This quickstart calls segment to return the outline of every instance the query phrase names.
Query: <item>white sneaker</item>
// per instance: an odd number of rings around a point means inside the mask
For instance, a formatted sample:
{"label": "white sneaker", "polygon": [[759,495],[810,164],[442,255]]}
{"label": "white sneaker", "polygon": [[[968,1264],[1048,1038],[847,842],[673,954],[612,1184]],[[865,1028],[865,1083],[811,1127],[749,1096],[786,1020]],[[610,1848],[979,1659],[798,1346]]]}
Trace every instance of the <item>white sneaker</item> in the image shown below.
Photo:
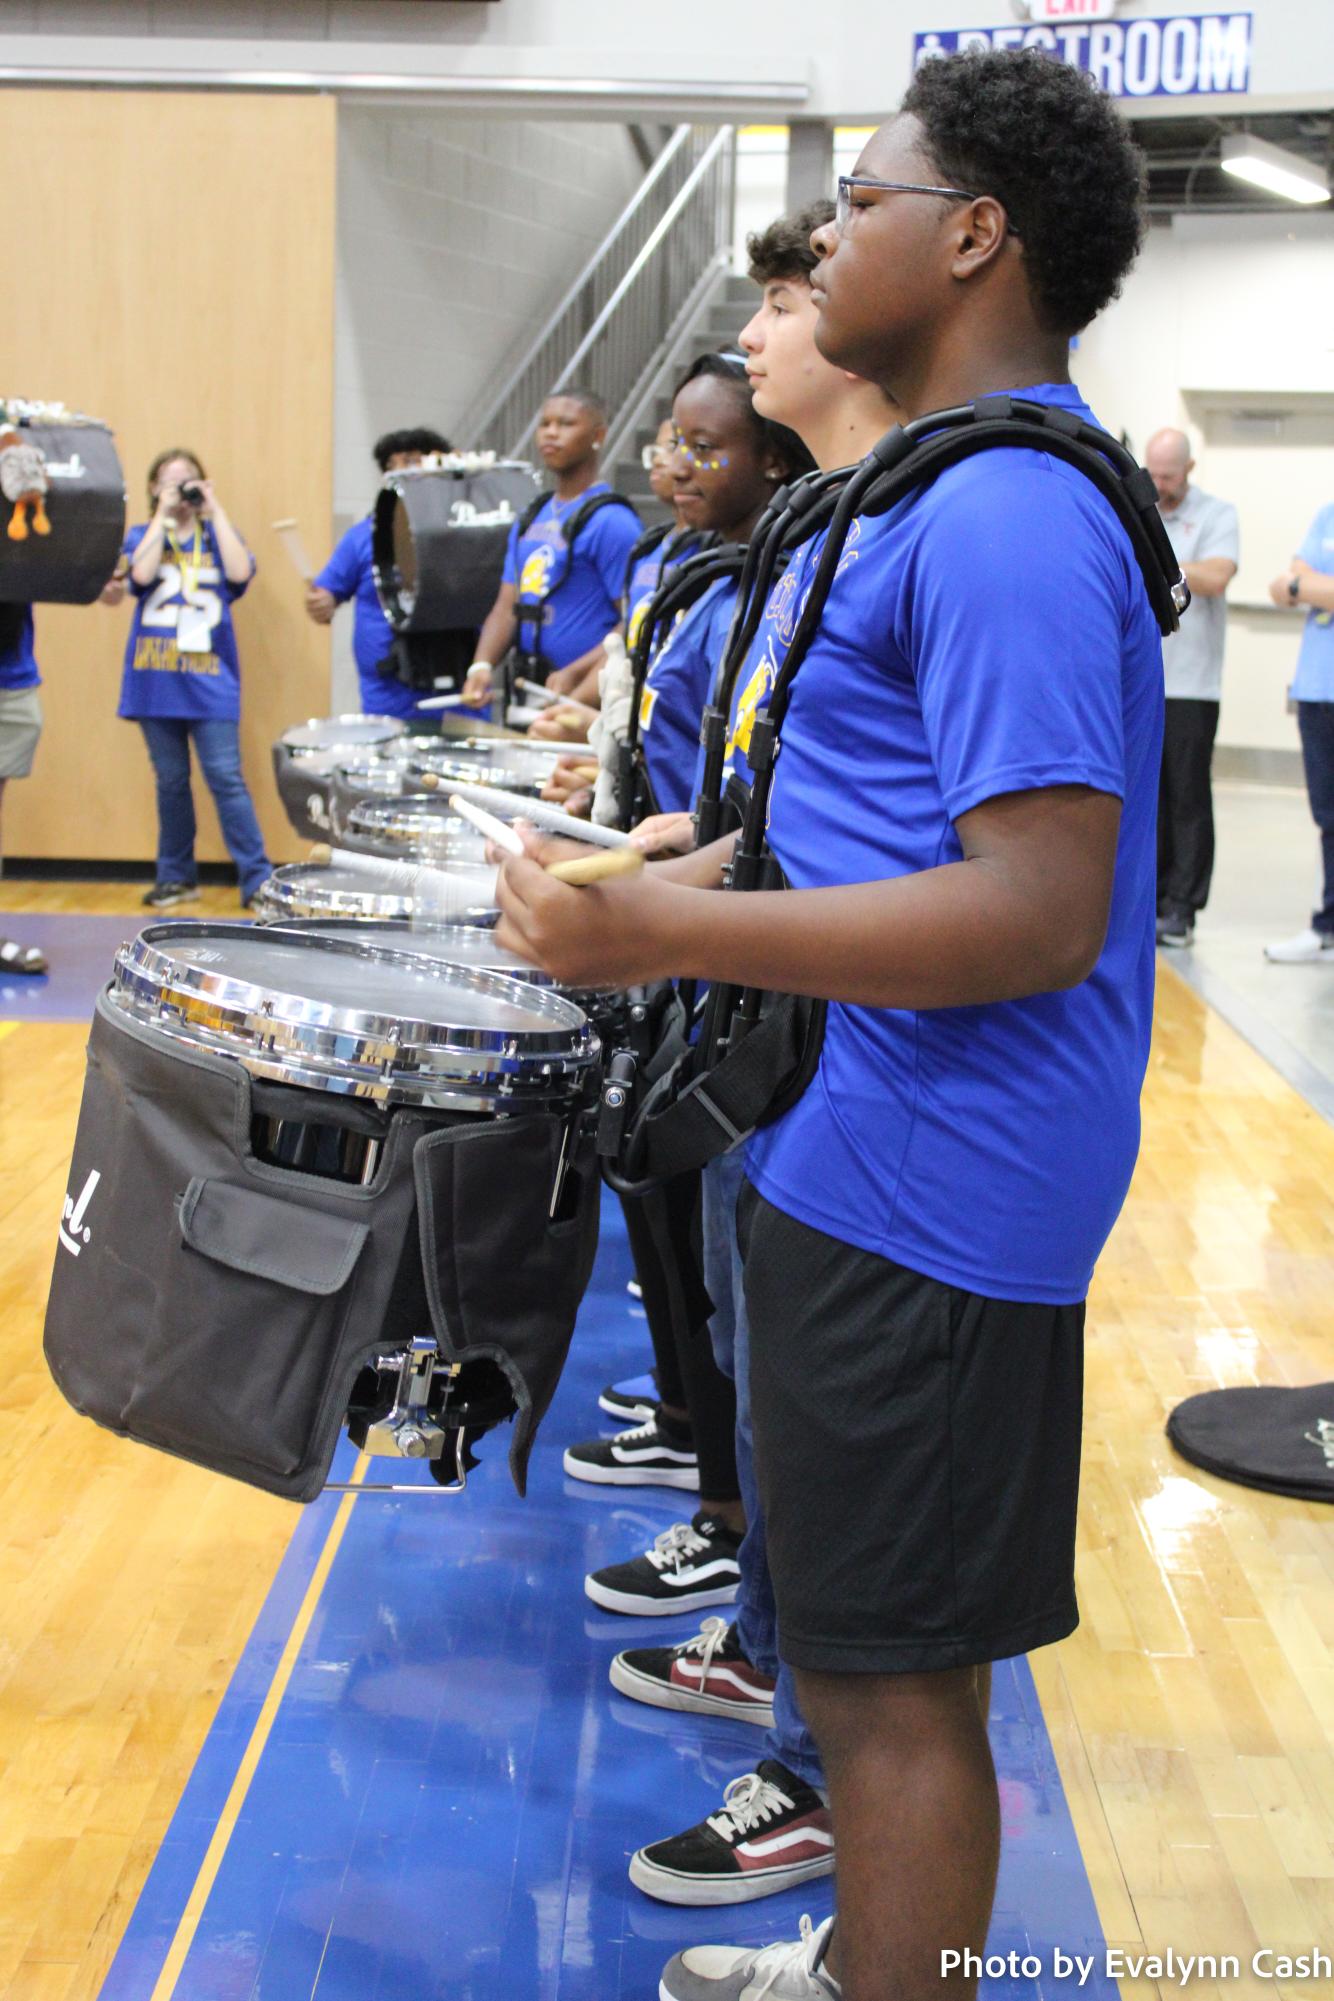
{"label": "white sneaker", "polygon": [[802,1917],[800,1939],[760,1949],[711,1946],[690,1947],[675,1957],[664,1970],[659,1989],[660,2001],[841,2001],[841,1988],[821,1967],[833,1925],[832,1916],[814,1930],[809,1917]]}
{"label": "white sneaker", "polygon": [[1264,947],[1265,957],[1272,962],[1290,964],[1315,962],[1326,956],[1334,957],[1334,935],[1319,933],[1310,927],[1292,937]]}

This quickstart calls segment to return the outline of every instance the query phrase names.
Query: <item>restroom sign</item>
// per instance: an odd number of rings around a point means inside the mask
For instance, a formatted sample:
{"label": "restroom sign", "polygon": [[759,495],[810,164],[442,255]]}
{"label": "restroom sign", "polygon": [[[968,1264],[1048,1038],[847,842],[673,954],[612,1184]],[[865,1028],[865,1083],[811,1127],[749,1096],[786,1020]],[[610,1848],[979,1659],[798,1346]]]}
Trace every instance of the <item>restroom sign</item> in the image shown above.
{"label": "restroom sign", "polygon": [[[1249,89],[1252,29],[1250,12],[1133,19],[1129,21],[1043,18],[1025,25],[922,32],[914,38],[914,70],[931,57],[960,51],[1035,47],[1091,75],[1100,89],[1115,98],[1244,94]],[[1062,0],[1032,0],[1047,11],[1058,7]]]}

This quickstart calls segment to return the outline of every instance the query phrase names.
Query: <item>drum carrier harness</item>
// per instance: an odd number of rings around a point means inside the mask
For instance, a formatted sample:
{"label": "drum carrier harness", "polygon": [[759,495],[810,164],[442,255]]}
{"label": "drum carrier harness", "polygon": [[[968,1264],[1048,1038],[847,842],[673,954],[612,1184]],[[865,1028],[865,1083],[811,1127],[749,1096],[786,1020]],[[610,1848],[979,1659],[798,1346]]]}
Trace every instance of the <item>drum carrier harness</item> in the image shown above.
{"label": "drum carrier harness", "polygon": [[[703,772],[696,817],[699,848],[736,829],[736,846],[723,872],[724,892],[783,889],[787,884],[766,837],[775,764],[796,675],[816,635],[854,519],[878,516],[980,450],[1021,447],[1043,451],[1080,471],[1107,500],[1128,536],[1162,634],[1174,633],[1191,598],[1159,513],[1153,479],[1115,439],[1065,409],[999,393],[892,428],[854,468],[813,475],[774,496],[746,550],[735,614],[712,700],[702,719]],[[670,1030],[646,1066],[624,1050],[613,1057],[603,1082],[598,1139],[605,1179],[622,1193],[636,1192],[728,1152],[793,1105],[816,1073],[828,1003],[719,982],[710,987],[698,1011],[694,1041]],[[722,787],[734,684],[759,629],[773,584],[792,551],[826,529],[826,540],[767,703],[753,721],[747,755],[754,779],[749,788],[735,775]],[[659,626],[667,607],[654,600],[652,622]]]}
{"label": "drum carrier harness", "polygon": [[[624,495],[611,491],[589,496],[560,527],[565,553],[565,566],[557,585],[540,596],[518,596],[514,605],[515,636],[500,668],[506,706],[514,699],[516,677],[544,683],[552,667],[539,650],[546,603],[569,577],[577,537],[600,510],[612,505],[623,507],[639,518],[633,503]],[[524,510],[517,523],[516,550],[540,513],[554,497],[543,491]]]}
{"label": "drum carrier harness", "polygon": [[743,577],[747,548],[741,544],[719,545],[711,535],[710,546],[698,549],[675,566],[646,604],[631,653],[632,697],[626,737],[617,747],[616,793],[619,824],[626,831],[660,808],[653,791],[642,744],[642,711],[649,672],[657,654],[669,641],[673,628],[716,582]]}

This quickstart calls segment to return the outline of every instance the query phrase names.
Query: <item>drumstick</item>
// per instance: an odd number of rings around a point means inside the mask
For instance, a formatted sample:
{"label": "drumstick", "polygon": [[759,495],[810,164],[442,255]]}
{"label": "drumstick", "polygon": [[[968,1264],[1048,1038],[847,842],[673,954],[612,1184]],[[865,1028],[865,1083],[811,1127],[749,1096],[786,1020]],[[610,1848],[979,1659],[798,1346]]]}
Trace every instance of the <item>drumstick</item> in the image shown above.
{"label": "drumstick", "polygon": [[526,852],[521,838],[504,822],[462,796],[456,791],[449,795],[450,810],[469,822],[498,846],[511,854],[522,855]]}
{"label": "drumstick", "polygon": [[418,701],[416,706],[420,711],[438,710],[453,707],[465,706],[462,695],[457,693],[426,698]]}
{"label": "drumstick", "polygon": [[[318,843],[311,848],[310,862],[317,867],[341,867],[406,894],[430,897],[433,902],[457,908],[473,907],[469,891],[454,877],[426,865],[391,861]],[[635,873],[644,866],[644,854],[636,848],[624,847],[553,864],[545,871],[556,880],[575,886],[584,886],[608,878]]]}
{"label": "drumstick", "polygon": [[[479,804],[485,801],[485,809],[507,820],[526,820],[544,832],[568,837],[589,845],[609,849],[620,849],[629,845],[630,836],[624,832],[573,816],[546,802],[493,787],[458,782],[451,795]],[[420,784],[427,790],[435,789],[444,783],[436,773],[421,776]]]}
{"label": "drumstick", "polygon": [[313,578],[314,570],[307,557],[296,519],[286,518],[273,522],[272,526],[290,560],[303,580],[308,582]]}
{"label": "drumstick", "polygon": [[584,886],[603,880],[637,872],[645,865],[642,850],[631,847],[621,847],[614,849],[604,849],[590,855],[550,865],[545,872],[554,879],[573,886]]}
{"label": "drumstick", "polygon": [[317,843],[310,852],[310,863],[320,867],[334,866],[365,877],[382,889],[419,899],[437,915],[452,921],[479,907],[478,891],[474,885],[428,865],[396,861]]}
{"label": "drumstick", "polygon": [[597,708],[572,697],[555,693],[540,684],[516,677],[514,686],[525,693],[531,701],[544,708],[555,706],[567,707],[591,717],[600,713]]}

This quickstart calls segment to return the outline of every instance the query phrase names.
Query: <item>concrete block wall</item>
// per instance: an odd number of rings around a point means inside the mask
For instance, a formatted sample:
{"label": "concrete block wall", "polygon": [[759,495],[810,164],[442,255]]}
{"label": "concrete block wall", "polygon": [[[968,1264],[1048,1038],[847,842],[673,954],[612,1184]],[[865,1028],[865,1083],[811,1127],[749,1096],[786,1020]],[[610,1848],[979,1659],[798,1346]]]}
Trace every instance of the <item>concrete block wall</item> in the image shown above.
{"label": "concrete block wall", "polygon": [[[380,433],[407,425],[430,424],[462,447],[472,443],[471,417],[499,368],[520,353],[632,196],[642,173],[625,127],[613,124],[464,118],[451,111],[343,103],[339,109],[334,392],[334,532],[338,535],[369,507],[378,478],[370,450]],[[356,708],[350,614],[342,613],[333,627],[333,710]]]}
{"label": "concrete block wall", "polygon": [[339,116],[338,261],[335,356],[335,511],[350,519],[365,507],[374,476],[369,447],[382,430],[428,422],[464,446],[471,444],[470,415],[506,358],[515,359],[626,204],[642,174],[625,128],[617,125],[466,119],[446,110],[415,110],[343,104]]}

